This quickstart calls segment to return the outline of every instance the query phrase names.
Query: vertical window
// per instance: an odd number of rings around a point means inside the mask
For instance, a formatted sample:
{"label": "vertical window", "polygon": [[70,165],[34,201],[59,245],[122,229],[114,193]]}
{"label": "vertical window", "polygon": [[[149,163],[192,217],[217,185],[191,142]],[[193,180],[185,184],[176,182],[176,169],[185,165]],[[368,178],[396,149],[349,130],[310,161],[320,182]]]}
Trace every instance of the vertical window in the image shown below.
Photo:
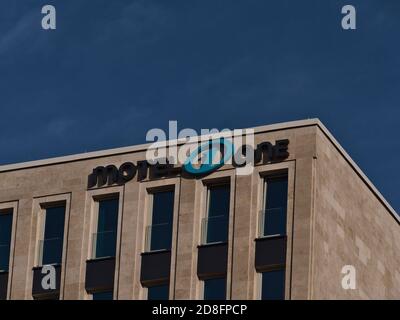
{"label": "vertical window", "polygon": [[204,280],[204,300],[225,300],[226,298],[226,279],[225,277],[223,278],[216,278]]}
{"label": "vertical window", "polygon": [[113,292],[111,291],[105,291],[103,292],[99,292],[93,293],[92,298],[94,300],[113,300]]}
{"label": "vertical window", "polygon": [[0,212],[0,272],[8,272],[9,268],[10,247],[11,241],[12,225],[12,221],[13,215],[11,210],[9,211]]}
{"label": "vertical window", "polygon": [[202,228],[203,232],[203,243],[227,242],[228,238],[229,213],[230,207],[230,188],[229,184],[225,184],[221,185],[210,186],[208,189],[208,200],[207,217],[203,220],[203,224]]}
{"label": "vertical window", "polygon": [[168,300],[169,296],[169,284],[164,284],[166,285],[161,285],[148,287],[148,300]]}
{"label": "vertical window", "polygon": [[261,298],[263,300],[283,300],[285,297],[285,269],[280,269],[282,270],[277,270],[265,272],[261,274],[262,279]]}
{"label": "vertical window", "polygon": [[100,200],[98,203],[98,209],[97,232],[93,237],[93,258],[114,257],[116,253],[117,225],[118,220],[119,200],[117,197],[112,199]]}
{"label": "vertical window", "polygon": [[171,250],[172,236],[173,217],[174,205],[174,191],[165,191],[163,192],[157,192],[152,194],[153,204],[152,208],[151,225],[147,227],[146,234],[146,247],[147,251],[152,251],[165,249],[166,250]]}
{"label": "vertical window", "polygon": [[261,226],[260,236],[283,235],[286,235],[286,217],[287,207],[288,185],[288,180],[286,174],[285,176],[269,177],[265,178],[264,183],[264,209],[262,213],[260,228]]}
{"label": "vertical window", "polygon": [[64,231],[65,213],[65,206],[55,206],[51,207],[45,208],[44,227],[44,237],[39,247],[40,251],[39,253],[40,255],[39,261],[42,265],[55,264],[61,264],[62,260],[63,246]]}
{"label": "vertical window", "polygon": [[[260,221],[260,237],[257,241],[256,246],[256,267],[260,275],[260,285],[261,289],[260,296],[262,300],[281,300],[285,299],[285,268],[287,221],[288,178],[286,174],[269,176],[264,179],[264,208],[261,214]],[[271,257],[267,262],[261,258],[266,256]],[[274,246],[270,247],[273,242]]]}

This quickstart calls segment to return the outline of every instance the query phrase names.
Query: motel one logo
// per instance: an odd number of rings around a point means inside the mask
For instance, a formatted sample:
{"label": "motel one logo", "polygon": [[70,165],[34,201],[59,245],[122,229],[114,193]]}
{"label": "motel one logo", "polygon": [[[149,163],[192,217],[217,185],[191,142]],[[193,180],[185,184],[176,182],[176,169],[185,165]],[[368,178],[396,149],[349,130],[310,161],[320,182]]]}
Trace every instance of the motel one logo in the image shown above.
{"label": "motel one logo", "polygon": [[220,131],[216,129],[202,129],[199,135],[194,129],[184,129],[178,132],[176,121],[169,121],[169,135],[159,128],[151,129],[146,136],[146,141],[151,142],[145,151],[145,159],[135,162],[125,162],[118,167],[113,164],[108,164],[94,168],[88,179],[88,188],[98,187],[115,184],[123,184],[136,177],[138,181],[180,175],[185,178],[201,177],[210,174],[225,165],[231,165],[235,170],[235,175],[252,175],[255,164],[263,164],[282,161],[289,157],[289,139],[279,139],[272,141],[265,141],[255,144],[254,129],[237,129],[233,130],[225,129]]}

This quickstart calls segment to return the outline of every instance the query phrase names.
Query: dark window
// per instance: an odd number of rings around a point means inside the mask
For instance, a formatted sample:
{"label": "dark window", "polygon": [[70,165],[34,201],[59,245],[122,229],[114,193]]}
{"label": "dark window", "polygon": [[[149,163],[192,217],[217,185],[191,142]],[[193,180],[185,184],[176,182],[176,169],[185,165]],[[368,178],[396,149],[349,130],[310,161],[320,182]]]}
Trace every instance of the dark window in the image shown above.
{"label": "dark window", "polygon": [[169,285],[167,284],[164,285],[154,286],[148,288],[148,300],[168,300],[169,296]]}
{"label": "dark window", "polygon": [[47,301],[53,301],[60,300],[59,294],[52,294],[50,295],[41,296],[37,297],[33,297],[34,300]]}
{"label": "dark window", "polygon": [[147,233],[148,241],[151,243],[148,243],[148,247],[151,251],[164,249],[171,250],[172,234],[173,212],[174,208],[174,191],[166,191],[162,192],[158,192],[153,194],[152,222],[151,226],[148,226]]}
{"label": "dark window", "polygon": [[42,241],[41,250],[42,250],[41,254],[42,260],[41,258],[42,265],[53,264],[59,264],[62,262],[63,244],[64,232],[65,210],[65,206],[58,206],[56,207],[50,207],[45,209],[45,217],[44,238]]}
{"label": "dark window", "polygon": [[10,247],[11,242],[12,224],[12,211],[8,211],[4,213],[0,212],[0,271],[8,271],[9,267]]}
{"label": "dark window", "polygon": [[113,292],[111,291],[103,291],[105,292],[101,292],[93,293],[93,300],[113,300]]}
{"label": "dark window", "polygon": [[228,239],[229,211],[230,207],[230,188],[229,184],[210,186],[208,190],[208,208],[207,217],[203,223],[203,232],[205,233],[203,236],[203,243],[226,242]]}
{"label": "dark window", "polygon": [[262,283],[261,300],[283,300],[285,297],[285,270],[278,270],[270,271],[262,273]]}
{"label": "dark window", "polygon": [[225,300],[226,298],[226,278],[213,278],[215,279],[210,279],[204,280],[204,300]]}
{"label": "dark window", "polygon": [[263,213],[261,222],[263,227],[261,232],[261,236],[278,235],[286,235],[286,221],[287,203],[288,183],[287,176],[281,176],[279,177],[273,177],[265,179],[265,208]]}
{"label": "dark window", "polygon": [[109,257],[114,257],[116,252],[117,225],[118,219],[119,199],[111,199],[103,200],[99,201],[98,223],[97,228],[97,232],[94,236],[93,242],[95,247],[94,248],[94,258]]}

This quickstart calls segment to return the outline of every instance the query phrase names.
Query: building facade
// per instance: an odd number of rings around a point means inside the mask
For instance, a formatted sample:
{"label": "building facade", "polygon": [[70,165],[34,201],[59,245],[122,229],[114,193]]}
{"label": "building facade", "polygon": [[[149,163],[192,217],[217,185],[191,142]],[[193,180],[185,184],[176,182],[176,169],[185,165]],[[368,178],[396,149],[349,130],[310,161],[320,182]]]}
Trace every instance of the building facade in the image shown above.
{"label": "building facade", "polygon": [[[145,161],[148,145],[144,145],[4,166],[0,166],[0,299],[239,299],[400,299],[400,225],[396,213],[319,120],[303,120],[254,128],[258,154],[253,171],[247,175],[238,175],[236,166],[225,164],[206,174],[192,175],[177,166],[152,166]],[[355,288],[343,288],[344,266],[352,266],[355,276]]]}

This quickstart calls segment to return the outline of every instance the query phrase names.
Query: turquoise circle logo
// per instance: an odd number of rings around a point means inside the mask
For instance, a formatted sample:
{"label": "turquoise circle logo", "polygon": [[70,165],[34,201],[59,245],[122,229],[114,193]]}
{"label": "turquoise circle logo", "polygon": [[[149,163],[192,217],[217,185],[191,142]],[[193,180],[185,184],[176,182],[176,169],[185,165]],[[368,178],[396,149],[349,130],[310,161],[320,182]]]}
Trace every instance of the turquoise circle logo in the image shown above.
{"label": "turquoise circle logo", "polygon": [[[221,167],[232,157],[233,151],[233,144],[229,141],[222,138],[217,140],[210,141],[200,146],[189,156],[185,162],[183,167],[185,171],[193,175],[203,175],[209,173],[216,170]],[[193,160],[197,157],[198,160],[198,156],[203,153],[206,158],[205,163],[201,163],[200,166],[196,167],[193,164]],[[221,153],[221,146],[225,147],[224,154],[221,158],[219,162],[213,164],[213,160],[220,151]]]}

